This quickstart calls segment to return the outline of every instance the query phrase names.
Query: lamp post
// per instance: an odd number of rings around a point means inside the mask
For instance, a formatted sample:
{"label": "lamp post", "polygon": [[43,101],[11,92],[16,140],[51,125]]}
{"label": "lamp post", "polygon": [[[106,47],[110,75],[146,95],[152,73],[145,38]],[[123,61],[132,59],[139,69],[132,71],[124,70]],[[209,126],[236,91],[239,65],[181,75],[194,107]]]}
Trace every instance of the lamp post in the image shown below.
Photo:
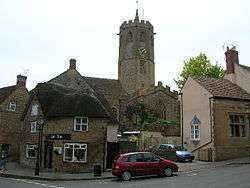
{"label": "lamp post", "polygon": [[40,158],[41,152],[42,136],[43,127],[44,123],[44,119],[40,118],[37,119],[38,131],[39,131],[38,140],[37,152],[36,161],[35,172],[35,176],[39,176],[40,166],[40,162],[41,156]]}

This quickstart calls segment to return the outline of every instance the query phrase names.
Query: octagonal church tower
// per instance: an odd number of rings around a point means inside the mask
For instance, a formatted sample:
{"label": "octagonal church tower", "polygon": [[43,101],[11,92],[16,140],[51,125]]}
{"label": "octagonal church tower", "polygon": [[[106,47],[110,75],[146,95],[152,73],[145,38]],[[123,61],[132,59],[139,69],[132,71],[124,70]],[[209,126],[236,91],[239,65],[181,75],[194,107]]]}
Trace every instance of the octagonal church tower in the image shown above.
{"label": "octagonal church tower", "polygon": [[125,21],[120,27],[119,36],[119,47],[118,78],[124,90],[129,94],[137,91],[143,88],[149,87],[155,84],[155,77],[154,54],[154,34],[153,27],[149,21],[139,20],[138,9],[136,11],[136,15],[134,20]]}

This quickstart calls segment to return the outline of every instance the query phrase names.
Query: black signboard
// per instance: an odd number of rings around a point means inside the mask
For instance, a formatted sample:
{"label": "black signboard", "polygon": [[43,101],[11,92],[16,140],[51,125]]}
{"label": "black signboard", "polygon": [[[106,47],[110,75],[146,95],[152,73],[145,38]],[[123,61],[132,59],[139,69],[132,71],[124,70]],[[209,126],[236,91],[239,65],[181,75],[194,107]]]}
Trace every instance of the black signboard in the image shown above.
{"label": "black signboard", "polygon": [[51,140],[71,140],[71,135],[69,134],[47,134],[46,137],[46,139]]}

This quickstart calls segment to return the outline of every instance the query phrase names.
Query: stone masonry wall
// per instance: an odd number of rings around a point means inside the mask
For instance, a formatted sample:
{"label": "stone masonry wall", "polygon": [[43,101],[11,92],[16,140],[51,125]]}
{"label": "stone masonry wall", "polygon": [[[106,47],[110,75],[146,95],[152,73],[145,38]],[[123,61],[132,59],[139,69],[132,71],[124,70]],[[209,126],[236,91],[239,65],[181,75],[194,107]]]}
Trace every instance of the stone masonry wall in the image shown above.
{"label": "stone masonry wall", "polygon": [[[21,117],[24,110],[28,101],[29,97],[27,89],[24,87],[18,87],[5,101],[0,104],[0,144],[10,144],[10,159],[13,160],[18,160],[19,156],[20,131],[21,123]],[[9,111],[8,108],[10,102],[15,102],[16,104],[16,111]]]}
{"label": "stone masonry wall", "polygon": [[[246,107],[249,102],[237,101],[228,100],[224,100],[220,99],[222,100],[216,100],[214,104],[214,120],[215,130],[214,128],[215,141],[214,145],[215,149],[215,161],[223,160],[227,159],[240,157],[249,155],[248,154],[248,150],[246,148],[250,146],[250,142],[249,119],[248,115],[249,116],[246,112]],[[229,114],[240,115],[244,115],[245,117],[245,137],[231,137],[230,135]]]}

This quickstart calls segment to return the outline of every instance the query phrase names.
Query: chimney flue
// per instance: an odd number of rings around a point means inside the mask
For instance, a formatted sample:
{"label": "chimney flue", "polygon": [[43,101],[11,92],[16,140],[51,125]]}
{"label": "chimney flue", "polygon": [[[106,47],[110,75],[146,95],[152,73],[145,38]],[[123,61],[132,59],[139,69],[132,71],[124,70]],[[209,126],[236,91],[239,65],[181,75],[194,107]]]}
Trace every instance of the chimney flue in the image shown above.
{"label": "chimney flue", "polygon": [[16,85],[18,86],[22,86],[26,87],[26,81],[27,77],[22,75],[17,75],[17,80]]}
{"label": "chimney flue", "polygon": [[225,52],[226,62],[226,72],[227,74],[231,74],[235,72],[234,67],[235,64],[239,64],[238,53],[238,52],[235,47],[234,47],[230,49],[227,46],[227,51]]}
{"label": "chimney flue", "polygon": [[70,65],[69,68],[72,69],[76,69],[76,59],[70,59],[69,63],[70,61]]}

